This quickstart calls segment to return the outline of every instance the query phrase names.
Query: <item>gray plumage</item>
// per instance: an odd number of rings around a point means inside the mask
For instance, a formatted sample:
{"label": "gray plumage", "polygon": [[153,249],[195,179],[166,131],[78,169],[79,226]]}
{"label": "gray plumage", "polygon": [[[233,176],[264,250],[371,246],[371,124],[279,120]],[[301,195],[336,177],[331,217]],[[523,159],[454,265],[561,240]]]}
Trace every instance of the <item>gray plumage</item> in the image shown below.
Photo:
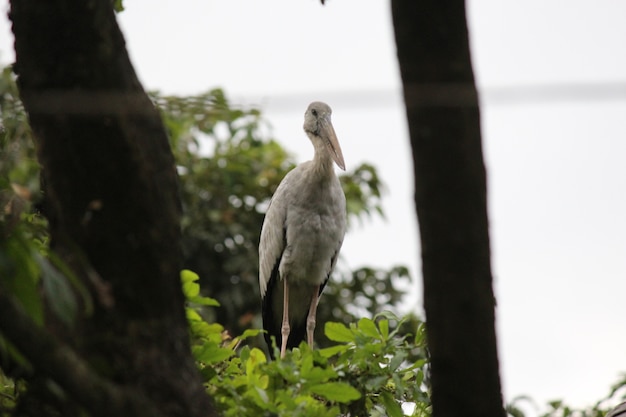
{"label": "gray plumage", "polygon": [[[312,102],[305,113],[304,130],[313,144],[315,152],[314,159],[301,164],[287,174],[280,184],[272,198],[262,228],[259,249],[259,281],[263,306],[264,327],[267,331],[266,340],[270,343],[270,337],[274,335],[284,357],[285,349],[297,346],[303,339],[306,330],[307,340],[312,345],[312,330],[315,326],[315,316],[318,299],[335,265],[343,240],[346,228],[346,212],[345,197],[339,181],[334,171],[333,161],[342,169],[346,169],[342,153],[331,122],[331,108],[323,102]],[[283,308],[285,283],[288,287],[288,314],[284,315]],[[283,335],[288,337],[283,343]]]}

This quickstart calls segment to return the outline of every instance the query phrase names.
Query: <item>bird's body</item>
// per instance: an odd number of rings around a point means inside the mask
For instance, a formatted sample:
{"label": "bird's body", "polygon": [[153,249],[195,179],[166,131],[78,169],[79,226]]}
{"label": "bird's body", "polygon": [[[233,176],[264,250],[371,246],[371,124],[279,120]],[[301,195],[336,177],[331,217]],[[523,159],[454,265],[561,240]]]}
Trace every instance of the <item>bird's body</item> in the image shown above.
{"label": "bird's body", "polygon": [[[286,348],[297,346],[307,336],[308,343],[312,344],[312,331],[315,326],[315,315],[318,299],[335,265],[346,229],[346,214],[345,197],[338,179],[334,172],[333,161],[344,169],[343,157],[330,121],[330,108],[323,103],[315,102],[310,105],[305,114],[304,128],[315,148],[315,158],[300,165],[287,174],[275,192],[267,212],[262,229],[259,249],[260,267],[259,281],[263,303],[263,319],[268,345],[274,336],[283,356]],[[283,334],[288,338],[283,343]],[[284,304],[289,306],[285,313]],[[285,298],[285,288],[289,292]]]}

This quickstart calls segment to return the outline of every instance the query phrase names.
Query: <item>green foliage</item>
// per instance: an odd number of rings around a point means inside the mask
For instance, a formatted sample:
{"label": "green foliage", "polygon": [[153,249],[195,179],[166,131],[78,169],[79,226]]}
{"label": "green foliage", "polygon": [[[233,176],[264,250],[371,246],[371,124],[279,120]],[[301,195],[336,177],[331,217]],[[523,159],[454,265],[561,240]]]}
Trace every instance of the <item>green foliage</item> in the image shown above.
{"label": "green foliage", "polygon": [[15,383],[13,380],[5,376],[0,368],[0,416],[4,417],[7,416],[11,416],[10,412],[15,408],[17,400],[18,395],[17,394]]}
{"label": "green foliage", "polygon": [[340,176],[343,189],[347,197],[347,210],[349,219],[357,218],[361,220],[365,217],[369,217],[376,213],[384,218],[384,213],[380,204],[381,197],[381,192],[383,189],[382,183],[374,166],[364,163],[348,174]]}
{"label": "green foliage", "polygon": [[[333,281],[324,291],[324,302],[317,308],[322,317],[331,317],[335,320],[340,320],[347,324],[357,317],[366,316],[371,317],[399,303],[404,294],[400,286],[410,281],[410,275],[408,269],[403,266],[397,266],[388,270],[370,267],[362,267],[353,271],[348,275],[342,273],[334,277]],[[327,304],[327,299],[334,300]]]}
{"label": "green foliage", "polygon": [[152,96],[161,109],[179,169],[184,215],[182,221],[185,267],[197,271],[202,278],[202,286],[205,292],[222,301],[223,307],[212,311],[212,320],[223,323],[233,331],[242,331],[250,326],[259,309],[257,270],[257,243],[263,216],[263,208],[285,172],[294,165],[288,161],[288,155],[274,140],[264,139],[262,123],[258,111],[233,109],[219,89],[189,98]]}
{"label": "green foliage", "polygon": [[[67,267],[55,254],[50,252],[46,219],[39,214],[40,187],[39,174],[40,168],[36,158],[36,143],[29,127],[23,106],[18,96],[15,78],[9,66],[1,70],[0,81],[0,291],[13,297],[38,325],[43,325],[44,321],[55,320],[68,327],[72,326],[78,314],[88,314],[91,310],[91,300],[85,289]],[[32,371],[30,365],[8,340],[0,335],[0,415],[4,416],[14,407],[18,397],[17,384],[9,377],[20,378]]]}
{"label": "green foliage", "polygon": [[43,305],[39,295],[39,289],[40,255],[31,243],[28,234],[18,229],[14,229],[0,244],[0,288],[14,296],[37,324],[43,325]]}
{"label": "green foliage", "polygon": [[114,11],[118,13],[124,11],[124,9],[123,0],[113,0],[113,7]]}
{"label": "green foliage", "polygon": [[[32,199],[39,193],[38,165],[35,158],[35,147],[22,104],[18,97],[15,79],[10,67],[5,67],[0,74],[0,290],[12,294],[36,323],[43,324],[44,308],[39,289],[43,271],[49,271],[49,265],[45,255],[47,250],[46,221],[39,216],[32,214],[33,208]],[[15,406],[18,394],[14,381],[7,374],[18,377],[29,370],[29,365],[8,340],[0,335],[0,416],[6,416]]]}
{"label": "green foliage", "polygon": [[[208,323],[201,318],[195,298],[198,294],[197,288],[186,284],[197,281],[197,277],[189,271],[183,271],[182,278],[189,305],[187,309],[194,354],[206,382],[207,390],[225,416],[336,416],[340,415],[361,416],[404,416],[403,404],[413,411],[409,415],[430,416],[430,410],[427,386],[425,379],[427,364],[422,326],[414,329],[415,338],[399,331],[404,320],[386,311],[373,319],[363,318],[347,326],[342,323],[330,322],[325,325],[326,337],[337,343],[320,350],[311,350],[306,343],[288,353],[284,359],[269,362],[263,350],[248,346],[240,347],[241,343],[259,332],[247,330],[242,336],[233,339],[225,333],[222,326]],[[417,360],[409,360],[418,351]]]}
{"label": "green foliage", "polygon": [[[0,73],[0,197],[5,213],[0,212],[0,216],[7,221],[6,205],[9,201],[10,196],[15,194],[27,200],[39,192],[39,169],[35,153],[35,145],[23,106],[19,98],[15,78],[10,67],[4,67]],[[15,209],[19,209],[19,200],[10,203],[18,205]]]}

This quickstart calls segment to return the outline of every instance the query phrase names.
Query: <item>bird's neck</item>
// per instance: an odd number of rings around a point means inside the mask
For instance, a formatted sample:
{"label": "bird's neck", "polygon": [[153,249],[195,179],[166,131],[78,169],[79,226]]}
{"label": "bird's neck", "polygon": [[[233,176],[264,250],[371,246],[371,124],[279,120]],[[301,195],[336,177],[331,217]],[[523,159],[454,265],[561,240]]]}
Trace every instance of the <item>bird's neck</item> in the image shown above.
{"label": "bird's neck", "polygon": [[328,176],[330,177],[335,175],[334,170],[334,162],[331,155],[330,151],[325,143],[323,143],[323,140],[318,137],[312,136],[314,135],[309,135],[314,147],[315,152],[314,153],[313,165],[318,175],[323,176]]}

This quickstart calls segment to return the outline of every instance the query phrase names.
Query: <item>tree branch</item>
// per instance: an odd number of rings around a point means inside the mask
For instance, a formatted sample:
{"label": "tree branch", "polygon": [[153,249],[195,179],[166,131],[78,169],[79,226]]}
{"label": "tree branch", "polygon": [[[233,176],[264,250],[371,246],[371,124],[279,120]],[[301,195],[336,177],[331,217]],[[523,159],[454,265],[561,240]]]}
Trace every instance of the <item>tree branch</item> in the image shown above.
{"label": "tree branch", "polygon": [[70,347],[61,343],[50,334],[39,326],[26,314],[18,303],[0,289],[0,331],[28,360],[38,372],[49,377],[58,384],[78,403],[96,417],[120,416],[157,417],[163,416],[160,410],[141,393],[129,387],[120,387],[108,382],[95,373]]}

